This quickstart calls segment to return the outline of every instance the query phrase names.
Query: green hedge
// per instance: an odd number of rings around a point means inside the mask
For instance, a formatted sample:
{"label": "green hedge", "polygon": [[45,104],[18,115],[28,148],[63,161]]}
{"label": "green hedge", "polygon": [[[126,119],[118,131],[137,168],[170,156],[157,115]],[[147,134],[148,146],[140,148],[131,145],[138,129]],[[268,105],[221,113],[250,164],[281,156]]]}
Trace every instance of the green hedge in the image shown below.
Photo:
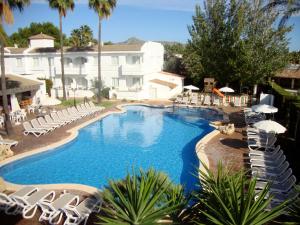
{"label": "green hedge", "polygon": [[270,85],[273,89],[275,91],[279,94],[286,98],[291,99],[295,98],[296,100],[297,96],[296,96],[291,93],[287,91],[283,88],[274,82],[270,82]]}

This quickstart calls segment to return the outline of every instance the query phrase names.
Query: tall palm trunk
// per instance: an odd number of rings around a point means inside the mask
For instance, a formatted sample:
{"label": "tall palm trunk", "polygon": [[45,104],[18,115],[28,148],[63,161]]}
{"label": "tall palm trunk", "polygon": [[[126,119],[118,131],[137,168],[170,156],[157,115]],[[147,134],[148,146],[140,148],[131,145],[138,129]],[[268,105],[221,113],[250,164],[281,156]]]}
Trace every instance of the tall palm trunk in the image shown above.
{"label": "tall palm trunk", "polygon": [[5,69],[4,54],[4,40],[1,39],[0,41],[1,47],[1,87],[2,95],[3,107],[5,115],[5,128],[8,135],[10,135],[14,133],[12,125],[10,120],[8,104],[6,85]]}
{"label": "tall palm trunk", "polygon": [[63,14],[59,13],[59,18],[60,34],[60,45],[61,49],[60,47],[61,59],[61,77],[63,92],[63,100],[66,100],[66,96],[65,83],[64,68],[64,64],[63,47],[63,41],[62,24],[62,15]]}
{"label": "tall palm trunk", "polygon": [[101,17],[99,16],[98,33],[98,97],[97,99],[99,104],[101,101],[101,88],[102,84],[101,75]]}

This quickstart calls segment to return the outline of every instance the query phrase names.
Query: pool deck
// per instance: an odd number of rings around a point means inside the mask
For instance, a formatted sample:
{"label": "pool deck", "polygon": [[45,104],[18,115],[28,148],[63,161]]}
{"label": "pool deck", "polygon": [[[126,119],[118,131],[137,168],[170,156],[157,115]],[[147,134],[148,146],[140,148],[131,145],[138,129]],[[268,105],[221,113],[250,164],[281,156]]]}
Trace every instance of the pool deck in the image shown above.
{"label": "pool deck", "polygon": [[[219,161],[222,161],[224,165],[228,165],[235,170],[244,168],[244,155],[248,152],[246,143],[244,139],[243,130],[245,126],[243,118],[243,114],[241,108],[227,107],[221,108],[229,117],[230,122],[234,123],[236,128],[235,133],[229,136],[227,135],[221,134],[217,131],[214,131],[198,143],[197,152],[203,162],[207,163],[212,172],[216,169]],[[67,140],[71,140],[76,137],[77,130],[111,113],[116,113],[120,112],[119,107],[114,106],[99,113],[97,116],[84,118],[76,122],[58,129],[51,133],[37,138],[32,135],[24,136],[22,133],[22,126],[15,126],[15,134],[13,138],[19,140],[19,144],[15,147],[12,148],[16,156],[26,155],[34,150],[38,151],[42,149],[46,150],[60,145]],[[1,224],[10,225],[35,225],[42,224],[38,222],[38,214],[33,219],[27,220],[24,219],[20,216],[8,216],[1,212],[0,213],[0,218]],[[58,184],[51,187],[58,191],[63,189],[67,189],[82,196],[88,195],[88,193],[95,192],[96,189],[85,190],[87,186],[83,186],[76,191],[71,184],[64,186]],[[170,105],[171,102],[165,101],[146,101],[141,103],[152,105]],[[96,217],[92,216],[89,220],[88,224],[93,224]],[[137,104],[137,102],[128,104]]]}

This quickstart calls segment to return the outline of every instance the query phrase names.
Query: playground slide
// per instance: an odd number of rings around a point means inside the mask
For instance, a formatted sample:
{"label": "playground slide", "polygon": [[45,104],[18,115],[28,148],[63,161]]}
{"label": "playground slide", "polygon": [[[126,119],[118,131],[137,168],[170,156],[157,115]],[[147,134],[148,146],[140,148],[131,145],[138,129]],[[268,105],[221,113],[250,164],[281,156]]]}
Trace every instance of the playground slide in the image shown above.
{"label": "playground slide", "polygon": [[212,92],[223,98],[224,97],[225,97],[223,93],[221,93],[218,89],[214,88],[213,88]]}

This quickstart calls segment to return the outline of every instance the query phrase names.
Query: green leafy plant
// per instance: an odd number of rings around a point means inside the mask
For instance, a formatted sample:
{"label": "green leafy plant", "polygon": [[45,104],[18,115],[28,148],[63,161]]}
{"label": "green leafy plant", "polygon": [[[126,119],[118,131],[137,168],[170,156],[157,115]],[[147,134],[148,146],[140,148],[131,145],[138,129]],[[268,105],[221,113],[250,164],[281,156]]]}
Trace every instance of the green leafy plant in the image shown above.
{"label": "green leafy plant", "polygon": [[166,200],[164,195],[170,186],[170,182],[167,176],[152,169],[148,171],[146,172],[140,169],[139,174],[133,171],[132,175],[127,175],[124,181],[110,181],[108,187],[103,192],[104,201],[109,205],[103,209],[104,215],[98,217],[99,219],[98,224],[111,224],[116,225],[121,224],[140,225],[138,224],[147,225],[152,225],[157,223],[157,221],[174,212],[178,205],[178,204],[171,200]]}
{"label": "green leafy plant", "polygon": [[270,221],[281,215],[285,207],[285,204],[281,204],[269,210],[269,206],[273,196],[268,196],[269,190],[269,184],[261,192],[257,193],[255,189],[256,179],[248,179],[243,171],[232,173],[227,169],[223,167],[220,162],[216,174],[212,172],[204,165],[205,170],[200,172],[202,189],[199,193],[195,195],[196,199],[200,202],[195,205],[199,212],[194,219],[196,224],[242,225],[256,225],[265,224]]}

